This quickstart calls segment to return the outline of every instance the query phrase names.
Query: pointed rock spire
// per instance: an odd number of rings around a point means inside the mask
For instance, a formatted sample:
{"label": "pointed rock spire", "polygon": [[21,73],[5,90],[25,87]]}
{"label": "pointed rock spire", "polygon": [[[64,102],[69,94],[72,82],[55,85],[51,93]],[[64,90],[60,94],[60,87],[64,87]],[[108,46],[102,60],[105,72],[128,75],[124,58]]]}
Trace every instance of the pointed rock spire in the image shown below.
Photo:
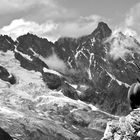
{"label": "pointed rock spire", "polygon": [[97,28],[92,32],[92,36],[93,34],[96,39],[101,40],[110,36],[112,32],[111,30],[106,23],[103,22],[99,22]]}

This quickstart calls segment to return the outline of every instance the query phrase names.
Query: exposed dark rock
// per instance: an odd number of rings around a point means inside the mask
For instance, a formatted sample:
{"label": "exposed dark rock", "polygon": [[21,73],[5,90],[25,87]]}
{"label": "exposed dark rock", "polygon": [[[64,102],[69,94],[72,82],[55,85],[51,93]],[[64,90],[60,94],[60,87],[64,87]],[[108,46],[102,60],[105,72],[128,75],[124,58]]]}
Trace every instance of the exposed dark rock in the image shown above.
{"label": "exposed dark rock", "polygon": [[2,66],[0,66],[0,78],[3,80],[7,81],[9,76],[10,76],[9,72],[6,70],[7,69]]}
{"label": "exposed dark rock", "polygon": [[101,40],[110,36],[112,32],[111,30],[106,23],[102,22],[99,22],[98,27],[93,31],[92,35],[94,35],[97,40],[101,41]]}
{"label": "exposed dark rock", "polygon": [[61,79],[60,77],[54,74],[49,73],[45,72],[43,74],[43,79],[46,84],[49,88],[53,90],[54,89],[56,89],[60,88],[61,84],[62,84]]}
{"label": "exposed dark rock", "polygon": [[14,45],[17,44],[8,36],[6,35],[2,36],[4,35],[0,35],[0,50],[4,52],[7,52],[9,50],[13,51],[15,49]]}
{"label": "exposed dark rock", "polygon": [[25,54],[28,54],[29,56],[34,54],[34,52],[39,55],[43,56],[44,57],[50,56],[52,53],[54,45],[46,39],[40,38],[35,35],[28,33],[28,34],[21,36],[17,38],[18,43],[17,50],[20,51]]}
{"label": "exposed dark rock", "polygon": [[74,58],[73,58],[74,56],[73,51],[74,53],[78,45],[78,43],[77,39],[69,38],[60,38],[59,40],[55,42],[55,47],[56,45],[55,50],[55,51],[59,57],[60,58],[63,60],[65,61],[63,62],[67,62],[69,57],[72,59],[70,60],[72,64],[73,69],[74,68],[77,68],[76,63]]}
{"label": "exposed dark rock", "polygon": [[42,73],[43,72],[43,68],[45,67],[48,68],[48,66],[42,61],[37,57],[32,56],[34,57],[32,57],[32,61],[25,58],[19,53],[15,52],[15,58],[20,61],[20,65],[24,68],[28,70],[33,70],[38,71]]}
{"label": "exposed dark rock", "polygon": [[0,140],[13,140],[13,138],[5,131],[1,128],[0,129]]}
{"label": "exposed dark rock", "polygon": [[13,85],[14,84],[16,83],[16,77],[15,79],[14,75],[10,74],[7,70],[7,69],[2,66],[0,66],[0,79],[4,81],[6,81]]}
{"label": "exposed dark rock", "polygon": [[66,83],[63,83],[62,87],[61,88],[63,94],[68,97],[72,99],[77,100],[78,98],[78,93],[77,92],[73,87]]}

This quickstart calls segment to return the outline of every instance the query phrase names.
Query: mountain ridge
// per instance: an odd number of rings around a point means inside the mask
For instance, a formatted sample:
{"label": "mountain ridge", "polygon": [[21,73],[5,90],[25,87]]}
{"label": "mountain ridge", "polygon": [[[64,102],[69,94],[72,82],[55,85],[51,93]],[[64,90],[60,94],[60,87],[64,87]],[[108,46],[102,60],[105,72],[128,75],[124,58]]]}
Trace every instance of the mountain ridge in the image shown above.
{"label": "mountain ridge", "polygon": [[[129,51],[132,51],[134,56],[130,56],[128,60],[123,59],[119,56],[118,60],[114,60],[110,54],[112,47],[116,42],[119,37],[115,38],[111,38],[111,41],[105,42],[108,38],[112,36],[112,32],[106,23],[100,22],[95,30],[88,35],[81,37],[77,38],[60,38],[54,44],[46,39],[37,37],[37,36],[29,33],[25,35],[18,37],[16,41],[12,41],[10,37],[6,36],[1,36],[0,44],[0,50],[5,52],[9,50],[13,51],[16,59],[20,62],[21,67],[28,70],[34,70],[41,73],[43,79],[47,86],[54,89],[58,90],[62,90],[64,95],[75,99],[79,99],[86,102],[91,103],[108,112],[114,114],[126,114],[128,111],[128,104],[126,98],[128,89],[131,84],[136,81],[137,76],[139,73],[135,65],[140,59],[139,55],[135,52],[133,52],[133,49],[128,47]],[[43,68],[55,70],[63,76],[61,77],[55,74],[43,71]],[[72,87],[71,85],[77,85],[77,88]],[[126,111],[121,111],[124,107]],[[125,41],[125,37],[121,42]],[[108,101],[112,103],[108,105]],[[122,96],[120,92],[123,92]],[[87,88],[82,88],[84,86]],[[6,46],[5,48],[2,46]],[[112,98],[110,97],[115,96]]]}

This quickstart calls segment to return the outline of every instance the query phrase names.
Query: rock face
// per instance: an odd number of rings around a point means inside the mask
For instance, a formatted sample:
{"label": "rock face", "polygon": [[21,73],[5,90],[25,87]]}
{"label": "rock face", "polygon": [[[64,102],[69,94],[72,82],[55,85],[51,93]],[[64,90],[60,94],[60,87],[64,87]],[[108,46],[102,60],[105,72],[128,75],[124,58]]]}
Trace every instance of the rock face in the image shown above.
{"label": "rock face", "polygon": [[95,30],[90,35],[86,36],[76,39],[66,38],[62,38],[55,42],[55,44],[58,56],[62,59],[67,63],[69,68],[73,69],[76,71],[74,75],[71,74],[69,75],[72,79],[73,84],[84,85],[88,85],[88,89],[84,90],[82,95],[78,98],[84,101],[91,103],[110,113],[114,114],[123,115],[128,113],[129,111],[127,99],[127,93],[130,85],[135,82],[139,74],[139,71],[135,63],[139,62],[139,55],[134,51],[129,48],[130,52],[129,57],[118,57],[117,59],[112,57],[112,48],[116,48],[115,44],[122,46],[123,42],[129,41],[134,43],[135,45],[139,46],[139,43],[135,39],[131,37],[127,37],[121,33],[116,36],[111,35],[111,31],[109,27],[105,23],[101,22]]}
{"label": "rock face", "polygon": [[47,83],[48,87],[49,88],[53,90],[54,89],[58,89],[61,85],[61,78],[58,76],[51,73],[43,73],[43,80]]}
{"label": "rock face", "polygon": [[108,122],[106,130],[104,134],[104,138],[103,136],[102,140],[139,140],[140,138],[140,108],[137,109],[133,111],[128,115],[125,117],[119,117],[121,118],[117,121],[112,121]]}
{"label": "rock face", "polygon": [[14,75],[10,74],[3,66],[0,66],[0,79],[4,81],[6,81],[13,85],[14,84],[16,83],[16,77],[15,79]]}

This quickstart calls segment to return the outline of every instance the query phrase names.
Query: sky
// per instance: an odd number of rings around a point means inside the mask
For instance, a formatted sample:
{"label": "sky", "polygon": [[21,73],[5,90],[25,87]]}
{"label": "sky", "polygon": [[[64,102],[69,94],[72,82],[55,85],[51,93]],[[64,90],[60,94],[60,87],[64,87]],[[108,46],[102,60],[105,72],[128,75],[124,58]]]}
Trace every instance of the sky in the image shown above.
{"label": "sky", "polygon": [[103,21],[107,23],[111,29],[116,30],[120,30],[126,33],[133,34],[139,36],[140,32],[140,0],[0,0],[0,34],[6,34],[10,36],[15,39],[19,36],[27,33],[28,32],[35,34],[41,37],[44,37],[51,41],[56,41],[60,36],[77,37],[84,35],[89,34],[97,27],[98,22]]}

